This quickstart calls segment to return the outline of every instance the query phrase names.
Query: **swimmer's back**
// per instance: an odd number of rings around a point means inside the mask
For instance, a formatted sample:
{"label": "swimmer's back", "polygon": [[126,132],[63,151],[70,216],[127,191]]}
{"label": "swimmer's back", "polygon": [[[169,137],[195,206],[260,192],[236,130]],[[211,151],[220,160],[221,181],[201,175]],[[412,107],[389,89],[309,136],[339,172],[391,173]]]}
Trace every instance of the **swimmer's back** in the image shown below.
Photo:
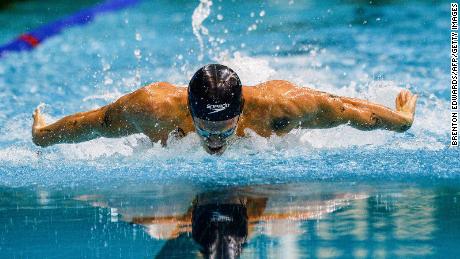
{"label": "swimmer's back", "polygon": [[109,122],[117,123],[110,125],[113,131],[123,131],[128,128],[131,133],[143,133],[150,137],[155,142],[160,140],[165,143],[169,133],[179,127],[186,133],[193,131],[193,124],[187,106],[187,89],[182,87],[177,87],[171,84],[163,82],[148,85],[122,97],[113,103],[107,106],[106,117]]}
{"label": "swimmer's back", "polygon": [[254,86],[243,86],[243,94],[245,101],[243,112],[239,127],[238,135],[244,135],[242,131],[245,127],[253,130],[258,134],[262,136],[267,137],[274,133],[281,135],[286,133],[298,126],[305,118],[299,116],[299,114],[306,114],[313,113],[317,107],[317,96],[319,92],[305,87],[299,87],[292,83],[284,80],[272,80],[258,84]]}

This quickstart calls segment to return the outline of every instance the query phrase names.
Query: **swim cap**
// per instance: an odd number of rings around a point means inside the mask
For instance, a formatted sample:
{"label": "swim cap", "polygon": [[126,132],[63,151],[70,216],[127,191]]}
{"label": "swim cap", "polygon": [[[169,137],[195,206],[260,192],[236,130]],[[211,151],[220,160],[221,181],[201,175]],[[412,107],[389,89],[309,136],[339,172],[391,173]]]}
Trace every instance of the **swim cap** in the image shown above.
{"label": "swim cap", "polygon": [[199,69],[192,78],[188,86],[188,104],[192,116],[202,119],[212,121],[221,121],[233,118],[241,114],[243,105],[242,94],[242,85],[238,76],[233,70],[226,66],[218,64],[209,64]]}
{"label": "swim cap", "polygon": [[238,258],[241,253],[243,244],[246,240],[248,233],[248,221],[247,208],[241,204],[212,204],[198,205],[193,208],[192,215],[192,238],[203,247],[202,251],[206,258]]}

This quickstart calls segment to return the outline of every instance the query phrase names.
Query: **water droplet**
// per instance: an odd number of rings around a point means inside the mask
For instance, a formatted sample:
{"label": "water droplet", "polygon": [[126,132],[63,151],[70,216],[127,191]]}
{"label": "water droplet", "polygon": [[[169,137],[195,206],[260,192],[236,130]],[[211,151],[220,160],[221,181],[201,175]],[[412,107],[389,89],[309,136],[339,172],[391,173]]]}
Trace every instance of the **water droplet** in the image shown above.
{"label": "water droplet", "polygon": [[142,37],[140,33],[138,32],[137,31],[135,37],[137,41],[141,41],[142,39]]}
{"label": "water droplet", "polygon": [[260,10],[259,16],[261,17],[265,16],[265,12],[263,9],[261,12]]}
{"label": "water droplet", "polygon": [[224,18],[222,14],[218,14],[217,16],[217,20],[222,21],[220,20],[224,20],[222,19]]}
{"label": "water droplet", "polygon": [[111,77],[106,76],[104,79],[104,85],[109,85],[113,84],[113,79],[109,78]]}
{"label": "water droplet", "polygon": [[252,24],[252,25],[248,27],[248,31],[252,31],[257,29],[257,25],[256,24]]}
{"label": "water droplet", "polygon": [[111,67],[109,63],[104,62],[103,65],[103,71],[108,71]]}
{"label": "water droplet", "polygon": [[142,58],[141,57],[141,50],[139,49],[135,49],[134,52],[135,57],[138,59]]}
{"label": "water droplet", "polygon": [[208,0],[201,0],[200,3],[195,9],[192,15],[192,25],[193,33],[197,39],[199,43],[200,47],[200,53],[198,57],[198,60],[202,60],[204,56],[204,44],[202,35],[208,35],[208,31],[206,27],[203,26],[203,22],[207,19],[211,12],[212,1]]}

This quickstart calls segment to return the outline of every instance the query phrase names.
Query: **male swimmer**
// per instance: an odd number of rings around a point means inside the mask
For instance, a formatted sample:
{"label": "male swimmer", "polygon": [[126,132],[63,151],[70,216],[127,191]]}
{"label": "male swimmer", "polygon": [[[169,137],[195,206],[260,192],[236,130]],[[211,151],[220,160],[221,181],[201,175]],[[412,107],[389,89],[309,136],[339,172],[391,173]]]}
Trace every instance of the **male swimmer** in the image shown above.
{"label": "male swimmer", "polygon": [[164,82],[150,84],[122,97],[110,104],[94,110],[74,114],[63,118],[47,126],[39,108],[34,111],[32,131],[32,139],[35,144],[44,147],[60,143],[77,143],[100,137],[115,138],[137,133],[144,133],[154,142],[160,141],[164,147],[170,134],[184,136],[191,132],[196,132],[200,137],[203,147],[208,153],[219,155],[223,153],[235,135],[244,137],[245,129],[249,129],[266,138],[274,134],[283,135],[295,128],[328,128],[346,124],[361,130],[384,129],[399,132],[403,132],[409,129],[413,122],[417,96],[406,90],[401,91],[396,98],[396,110],[363,100],[338,96],[295,85],[287,81],[275,80],[266,82],[253,86],[242,86],[239,78],[233,70],[220,64],[211,64],[203,67],[194,74],[187,89]]}

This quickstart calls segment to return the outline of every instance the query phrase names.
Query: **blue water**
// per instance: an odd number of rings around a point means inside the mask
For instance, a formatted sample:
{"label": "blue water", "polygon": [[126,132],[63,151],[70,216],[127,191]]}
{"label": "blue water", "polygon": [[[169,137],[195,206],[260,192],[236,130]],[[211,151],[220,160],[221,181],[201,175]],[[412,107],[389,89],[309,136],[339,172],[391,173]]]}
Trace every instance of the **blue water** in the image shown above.
{"label": "blue water", "polygon": [[[189,229],[183,228],[177,236],[158,234],[170,225],[132,224],[132,218],[185,214],[195,196],[218,192],[226,202],[228,197],[236,193],[245,198],[254,196],[265,198],[264,216],[283,212],[287,215],[305,215],[299,218],[292,216],[282,219],[266,218],[251,226],[242,257],[393,257],[424,256],[444,257],[457,251],[455,244],[460,241],[460,169],[458,149],[449,147],[449,2],[415,1],[383,1],[373,4],[363,1],[330,1],[326,2],[294,1],[214,1],[209,16],[202,22],[208,33],[201,33],[203,49],[192,29],[192,15],[199,1],[145,1],[136,7],[99,17],[88,26],[72,28],[46,41],[32,52],[12,53],[0,59],[0,166],[0,257],[159,257],[179,253],[181,257],[199,255],[200,248],[192,239]],[[30,134],[32,110],[43,101],[48,123],[68,114],[105,105],[123,94],[154,81],[166,81],[185,86],[196,69],[209,62],[223,63],[235,69],[246,86],[272,79],[285,79],[303,85],[342,95],[362,98],[393,107],[397,92],[406,87],[419,95],[414,124],[405,134],[382,131],[362,132],[346,126],[324,130],[296,130],[283,137],[262,138],[250,132],[248,138],[240,139],[221,157],[208,156],[199,145],[198,137],[192,134],[180,140],[170,140],[167,148],[150,144],[144,135],[135,135],[120,139],[101,139],[79,144],[59,145],[44,149],[33,146]],[[0,27],[0,43],[6,43],[19,27]],[[25,24],[27,16],[17,14],[18,24]],[[12,15],[6,11],[1,11],[0,20]]]}

